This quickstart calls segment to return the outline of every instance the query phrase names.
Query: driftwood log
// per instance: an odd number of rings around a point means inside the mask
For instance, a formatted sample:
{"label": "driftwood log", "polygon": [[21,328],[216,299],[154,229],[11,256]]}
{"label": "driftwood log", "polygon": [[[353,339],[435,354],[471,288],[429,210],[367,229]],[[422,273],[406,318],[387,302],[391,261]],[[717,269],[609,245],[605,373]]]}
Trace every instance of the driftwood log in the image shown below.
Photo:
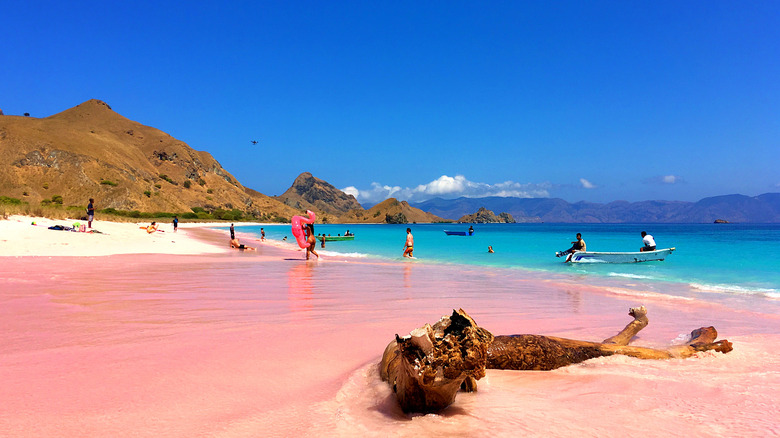
{"label": "driftwood log", "polygon": [[532,370],[550,370],[595,358],[617,354],[644,359],[665,359],[689,357],[700,351],[714,350],[725,353],[732,350],[732,344],[726,340],[715,342],[717,332],[714,327],[702,327],[691,332],[691,340],[685,344],[661,350],[628,345],[635,335],[648,324],[645,306],[630,309],[629,313],[634,319],[618,334],[599,343],[538,335],[495,336],[477,324],[462,308],[432,325],[428,324],[411,332],[409,336],[397,337],[386,347],[380,366],[380,377],[392,387],[404,412],[434,412],[445,408],[453,402],[459,389],[476,391],[476,380],[485,376],[485,369]]}

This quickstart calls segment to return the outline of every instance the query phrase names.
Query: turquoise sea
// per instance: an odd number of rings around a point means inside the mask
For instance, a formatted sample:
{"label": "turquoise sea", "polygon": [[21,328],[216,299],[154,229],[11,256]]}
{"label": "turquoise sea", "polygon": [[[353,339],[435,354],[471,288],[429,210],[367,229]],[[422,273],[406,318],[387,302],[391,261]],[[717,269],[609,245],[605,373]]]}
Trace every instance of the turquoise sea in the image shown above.
{"label": "turquoise sea", "polygon": [[[780,225],[776,224],[474,224],[474,236],[447,236],[443,230],[468,230],[469,224],[349,225],[315,225],[315,234],[343,235],[348,230],[356,235],[355,241],[327,242],[322,255],[336,253],[347,257],[395,260],[417,263],[454,264],[470,269],[480,267],[518,270],[518,274],[593,283],[685,297],[695,297],[718,301],[723,300],[771,313],[780,312],[780,269],[777,256],[780,246]],[[637,251],[642,245],[640,231],[646,231],[654,237],[659,248],[675,247],[676,251],[664,261],[629,264],[564,264],[554,253],[569,248],[577,232],[581,233],[590,251]],[[294,243],[289,225],[264,225],[267,239],[280,240],[285,236]],[[401,257],[407,226],[411,228],[415,239],[415,261],[405,260]],[[260,236],[260,226],[247,226],[236,229],[239,233]],[[490,244],[495,253],[486,252]]]}

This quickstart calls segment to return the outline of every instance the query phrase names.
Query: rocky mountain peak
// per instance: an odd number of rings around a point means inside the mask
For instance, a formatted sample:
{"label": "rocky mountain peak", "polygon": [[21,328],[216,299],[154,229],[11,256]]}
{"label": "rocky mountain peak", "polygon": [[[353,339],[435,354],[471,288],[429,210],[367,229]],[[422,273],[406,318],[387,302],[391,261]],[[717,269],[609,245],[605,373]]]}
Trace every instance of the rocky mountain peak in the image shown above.
{"label": "rocky mountain peak", "polygon": [[354,209],[363,209],[354,196],[345,193],[334,186],[325,181],[315,177],[309,172],[303,172],[294,181],[291,187],[281,195],[275,198],[288,206],[302,210],[309,209],[323,212],[335,215],[340,215]]}

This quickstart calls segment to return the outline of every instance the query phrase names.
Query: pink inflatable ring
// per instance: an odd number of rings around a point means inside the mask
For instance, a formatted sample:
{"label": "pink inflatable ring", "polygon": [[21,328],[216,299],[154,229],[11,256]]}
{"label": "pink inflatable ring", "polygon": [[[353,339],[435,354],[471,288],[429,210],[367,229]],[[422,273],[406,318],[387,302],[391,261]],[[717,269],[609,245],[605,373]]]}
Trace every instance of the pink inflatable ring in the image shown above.
{"label": "pink inflatable ring", "polygon": [[301,216],[296,215],[292,217],[291,223],[292,233],[296,239],[299,247],[304,249],[310,246],[306,237],[303,224],[311,224],[315,222],[316,216],[314,212],[307,210],[308,218]]}

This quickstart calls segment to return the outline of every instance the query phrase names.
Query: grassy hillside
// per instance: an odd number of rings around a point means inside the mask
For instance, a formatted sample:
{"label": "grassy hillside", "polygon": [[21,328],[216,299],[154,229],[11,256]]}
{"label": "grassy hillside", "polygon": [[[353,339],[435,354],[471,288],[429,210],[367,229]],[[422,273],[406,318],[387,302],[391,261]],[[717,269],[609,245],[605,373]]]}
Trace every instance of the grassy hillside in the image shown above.
{"label": "grassy hillside", "polygon": [[97,209],[111,208],[120,211],[159,212],[191,212],[193,208],[208,213],[237,210],[255,219],[268,220],[279,217],[287,218],[300,212],[258,192],[247,190],[208,153],[194,150],[186,144],[157,129],[130,120],[118,114],[102,101],[92,100],[47,118],[0,116],[0,195],[18,199],[30,206],[57,204],[64,206],[83,206],[93,197]]}

